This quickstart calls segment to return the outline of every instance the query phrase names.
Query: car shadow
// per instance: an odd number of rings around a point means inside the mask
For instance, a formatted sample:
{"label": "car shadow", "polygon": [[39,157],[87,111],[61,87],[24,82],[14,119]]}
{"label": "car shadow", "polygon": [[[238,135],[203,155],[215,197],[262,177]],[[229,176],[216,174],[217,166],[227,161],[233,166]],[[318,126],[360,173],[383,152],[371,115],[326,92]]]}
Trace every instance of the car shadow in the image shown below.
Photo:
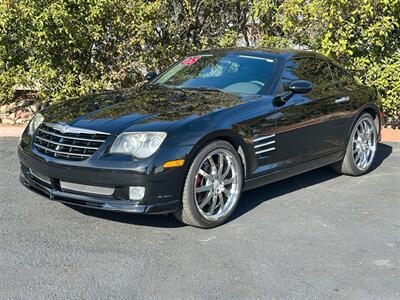
{"label": "car shadow", "polygon": [[390,156],[393,151],[393,147],[388,144],[383,143],[379,143],[378,146],[376,156],[369,172],[371,172],[378,168],[383,162],[386,158]]}
{"label": "car shadow", "polygon": [[76,211],[85,215],[97,218],[105,219],[110,221],[123,223],[128,224],[145,226],[152,227],[177,228],[182,227],[186,225],[179,222],[174,218],[172,214],[166,215],[163,214],[159,215],[153,215],[133,214],[121,212],[108,211],[91,208],[82,207],[63,203],[66,206]]}
{"label": "car shadow", "polygon": [[[288,194],[304,188],[312,186],[332,179],[341,176],[333,171],[329,166],[327,166],[304,173],[273,183],[243,193],[237,208],[230,220],[231,221],[245,214],[259,205],[274,198]],[[393,150],[390,145],[379,143],[376,156],[369,172],[372,172],[380,166],[387,157],[389,157]]]}
{"label": "car shadow", "polygon": [[[327,166],[298,175],[290,178],[266,185],[250,191],[244,192],[236,210],[229,222],[234,220],[245,214],[259,205],[274,198],[291,193],[296,191],[340,176],[334,172]],[[172,215],[144,215],[124,213],[100,210],[64,204],[76,211],[88,216],[105,219],[116,222],[153,227],[177,228],[185,225],[177,221]],[[371,172],[378,168],[382,163],[392,152],[392,148],[390,145],[379,143],[375,159],[370,171]]]}

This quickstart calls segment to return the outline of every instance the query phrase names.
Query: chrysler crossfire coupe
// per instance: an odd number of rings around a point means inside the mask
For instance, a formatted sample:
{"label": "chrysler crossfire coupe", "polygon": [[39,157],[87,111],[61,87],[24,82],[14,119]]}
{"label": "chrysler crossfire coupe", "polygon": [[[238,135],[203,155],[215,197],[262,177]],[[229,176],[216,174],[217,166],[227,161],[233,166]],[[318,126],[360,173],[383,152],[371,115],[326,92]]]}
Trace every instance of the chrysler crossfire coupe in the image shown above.
{"label": "chrysler crossfire coupe", "polygon": [[366,173],[373,162],[380,136],[381,114],[378,104],[379,96],[374,89],[358,83],[351,74],[333,60],[312,52],[291,50],[236,48],[203,51],[183,58],[160,74],[153,71],[146,75],[148,82],[139,88],[124,89],[86,96],[52,105],[36,115],[24,132],[18,147],[21,170],[20,180],[24,186],[50,199],[73,205],[121,212],[147,214],[173,214],[180,221],[194,226],[206,228],[214,227],[227,221],[237,207],[242,191],[257,187],[326,165],[331,165],[333,170],[341,174],[356,176]]}

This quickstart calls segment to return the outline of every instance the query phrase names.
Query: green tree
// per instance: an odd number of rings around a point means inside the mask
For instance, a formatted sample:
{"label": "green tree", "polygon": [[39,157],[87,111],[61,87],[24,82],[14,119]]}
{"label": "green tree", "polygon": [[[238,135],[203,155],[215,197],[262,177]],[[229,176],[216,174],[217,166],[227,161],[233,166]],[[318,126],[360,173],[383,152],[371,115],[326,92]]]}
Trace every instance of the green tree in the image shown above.
{"label": "green tree", "polygon": [[184,53],[208,47],[218,47],[223,40],[226,44],[233,43],[238,34],[226,42],[225,36],[232,32],[238,33],[246,24],[249,1],[235,0],[218,1],[204,0],[171,1],[157,0],[152,1],[142,0],[21,0],[1,0],[0,8],[0,99],[11,98],[15,86],[31,87],[38,90],[41,97],[55,101],[107,88],[114,88],[130,86],[142,81],[143,72],[150,68],[162,69]]}
{"label": "green tree", "polygon": [[263,0],[254,2],[251,17],[260,30],[255,43],[266,46],[273,46],[300,47],[310,49],[332,57],[348,68],[356,70],[363,70],[360,80],[375,87],[380,91],[384,108],[389,117],[398,118],[400,109],[398,88],[400,79],[398,72],[400,45],[400,0],[292,0],[278,1]]}
{"label": "green tree", "polygon": [[11,99],[17,86],[30,87],[37,90],[41,99],[57,101],[96,91],[137,85],[143,81],[143,74],[150,69],[162,70],[178,57],[199,49],[232,46],[239,44],[274,47],[299,47],[314,50],[332,57],[347,67],[365,71],[360,80],[377,88],[381,94],[386,113],[392,118],[399,118],[398,71],[400,44],[400,0],[181,0],[0,0],[0,102]]}

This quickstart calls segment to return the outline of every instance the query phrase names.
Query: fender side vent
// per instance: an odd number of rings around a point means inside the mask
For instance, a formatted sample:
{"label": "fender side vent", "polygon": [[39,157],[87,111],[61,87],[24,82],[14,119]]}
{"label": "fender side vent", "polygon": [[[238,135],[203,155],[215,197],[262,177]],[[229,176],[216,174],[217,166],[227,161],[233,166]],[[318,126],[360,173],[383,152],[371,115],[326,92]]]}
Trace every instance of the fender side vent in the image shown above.
{"label": "fender side vent", "polygon": [[275,144],[276,142],[275,138],[275,134],[271,134],[271,135],[258,136],[253,139],[253,145],[255,152],[256,156],[257,155],[265,156],[265,152],[266,153],[276,150]]}

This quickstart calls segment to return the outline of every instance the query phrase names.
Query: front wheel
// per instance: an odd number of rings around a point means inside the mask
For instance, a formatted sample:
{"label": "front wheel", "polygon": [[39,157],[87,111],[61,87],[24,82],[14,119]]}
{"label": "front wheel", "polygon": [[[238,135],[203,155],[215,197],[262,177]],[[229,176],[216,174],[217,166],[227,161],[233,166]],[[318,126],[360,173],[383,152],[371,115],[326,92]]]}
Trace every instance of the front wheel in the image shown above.
{"label": "front wheel", "polygon": [[243,176],[242,164],[238,154],[232,145],[224,141],[216,141],[209,144],[200,151],[194,159],[188,172],[186,178],[183,191],[181,209],[173,215],[179,220],[186,224],[198,227],[209,228],[217,226],[225,222],[232,214],[236,207],[239,200],[242,188]]}
{"label": "front wheel", "polygon": [[332,167],[337,173],[355,176],[361,175],[367,172],[372,164],[376,153],[377,145],[377,129],[374,121],[371,115],[365,112],[357,121],[351,133],[345,156],[343,160],[332,165]]}

